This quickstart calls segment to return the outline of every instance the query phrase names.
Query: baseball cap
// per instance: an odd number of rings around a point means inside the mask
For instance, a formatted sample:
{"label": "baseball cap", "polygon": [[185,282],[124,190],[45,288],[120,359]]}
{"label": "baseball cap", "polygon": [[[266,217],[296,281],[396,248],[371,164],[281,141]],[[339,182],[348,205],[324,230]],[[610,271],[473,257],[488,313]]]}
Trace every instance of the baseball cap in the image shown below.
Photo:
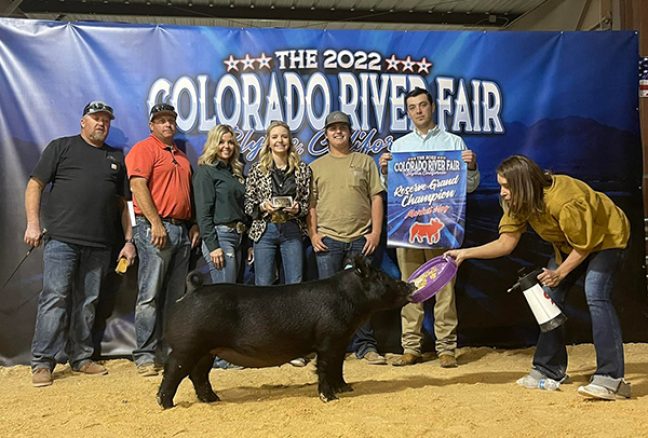
{"label": "baseball cap", "polygon": [[177,117],[177,113],[173,105],[162,103],[160,103],[155,105],[151,108],[150,113],[149,121],[151,122],[157,116],[161,114],[170,114],[174,116],[172,117]]}
{"label": "baseball cap", "polygon": [[351,127],[350,119],[348,115],[340,111],[334,111],[329,113],[325,120],[325,128],[327,128],[331,125],[337,123],[344,123]]}
{"label": "baseball cap", "polygon": [[83,112],[83,116],[84,116],[100,112],[104,112],[109,114],[111,120],[115,118],[112,107],[111,107],[104,102],[100,101],[91,101],[84,107]]}

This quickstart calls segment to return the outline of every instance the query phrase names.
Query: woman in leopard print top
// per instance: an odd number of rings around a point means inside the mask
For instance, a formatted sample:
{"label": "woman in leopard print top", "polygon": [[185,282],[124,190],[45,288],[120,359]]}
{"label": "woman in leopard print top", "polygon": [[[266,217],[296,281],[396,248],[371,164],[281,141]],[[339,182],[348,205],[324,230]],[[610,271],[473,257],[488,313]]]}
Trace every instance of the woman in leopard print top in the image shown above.
{"label": "woman in leopard print top", "polygon": [[[305,218],[308,212],[310,197],[311,170],[308,165],[301,161],[295,149],[288,125],[279,121],[273,121],[268,128],[258,162],[253,166],[246,181],[245,204],[245,213],[253,219],[248,235],[254,243],[254,259],[255,281],[256,285],[269,285],[274,283],[277,278],[276,257],[278,249],[281,254],[285,284],[301,283],[303,266],[303,237],[306,233]],[[289,201],[286,206],[279,206],[276,197],[281,197],[284,202]]]}

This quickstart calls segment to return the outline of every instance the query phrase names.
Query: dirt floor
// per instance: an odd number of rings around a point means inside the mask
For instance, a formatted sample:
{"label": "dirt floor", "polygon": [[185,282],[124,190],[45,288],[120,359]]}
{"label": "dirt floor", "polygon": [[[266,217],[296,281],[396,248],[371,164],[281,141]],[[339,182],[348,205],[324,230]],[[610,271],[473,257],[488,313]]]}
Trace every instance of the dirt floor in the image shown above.
{"label": "dirt floor", "polygon": [[626,379],[632,383],[633,399],[613,402],[587,400],[576,394],[577,386],[586,382],[594,369],[594,352],[591,344],[569,347],[571,384],[563,385],[560,391],[550,392],[520,388],[513,383],[529,369],[533,349],[499,350],[484,348],[460,349],[459,368],[441,369],[435,357],[428,357],[424,363],[409,367],[371,366],[350,356],[345,363],[345,376],[355,392],[342,394],[339,400],[325,404],[317,396],[313,362],[305,368],[295,368],[289,365],[269,369],[212,370],[211,382],[223,401],[212,404],[198,403],[189,380],[183,382],[175,398],[176,408],[162,411],[154,398],[161,377],[145,378],[137,375],[131,362],[123,359],[106,361],[109,375],[96,377],[73,374],[67,366],[57,366],[54,385],[43,388],[32,388],[29,367],[0,368],[0,437],[34,436],[103,437],[194,437],[199,436],[248,437],[376,437],[385,436],[432,437],[466,437],[582,436],[629,437],[646,436],[648,429],[648,344],[626,344]]}

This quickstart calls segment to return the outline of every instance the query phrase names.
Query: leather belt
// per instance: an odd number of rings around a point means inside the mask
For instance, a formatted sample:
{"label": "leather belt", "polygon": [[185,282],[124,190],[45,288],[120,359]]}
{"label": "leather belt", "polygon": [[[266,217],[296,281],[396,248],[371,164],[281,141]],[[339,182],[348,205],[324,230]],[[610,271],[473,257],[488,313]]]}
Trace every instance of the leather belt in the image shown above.
{"label": "leather belt", "polygon": [[187,223],[189,221],[185,220],[182,220],[173,218],[165,217],[167,218],[162,218],[160,219],[164,222],[170,223],[174,225],[183,225]]}
{"label": "leather belt", "polygon": [[[161,221],[169,223],[175,225],[184,225],[188,223],[188,220],[182,220],[169,217],[160,217]],[[147,218],[143,215],[137,215],[137,217],[140,217],[148,222],[149,222]]]}

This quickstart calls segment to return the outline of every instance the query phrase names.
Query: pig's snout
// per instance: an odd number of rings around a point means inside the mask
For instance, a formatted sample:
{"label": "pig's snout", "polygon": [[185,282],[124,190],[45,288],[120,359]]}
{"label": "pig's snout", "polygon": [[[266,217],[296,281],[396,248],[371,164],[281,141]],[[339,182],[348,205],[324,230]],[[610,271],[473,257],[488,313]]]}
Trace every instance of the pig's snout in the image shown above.
{"label": "pig's snout", "polygon": [[409,302],[413,302],[413,297],[412,299],[413,294],[417,289],[415,285],[412,283],[406,283],[407,293],[407,297],[406,297]]}

